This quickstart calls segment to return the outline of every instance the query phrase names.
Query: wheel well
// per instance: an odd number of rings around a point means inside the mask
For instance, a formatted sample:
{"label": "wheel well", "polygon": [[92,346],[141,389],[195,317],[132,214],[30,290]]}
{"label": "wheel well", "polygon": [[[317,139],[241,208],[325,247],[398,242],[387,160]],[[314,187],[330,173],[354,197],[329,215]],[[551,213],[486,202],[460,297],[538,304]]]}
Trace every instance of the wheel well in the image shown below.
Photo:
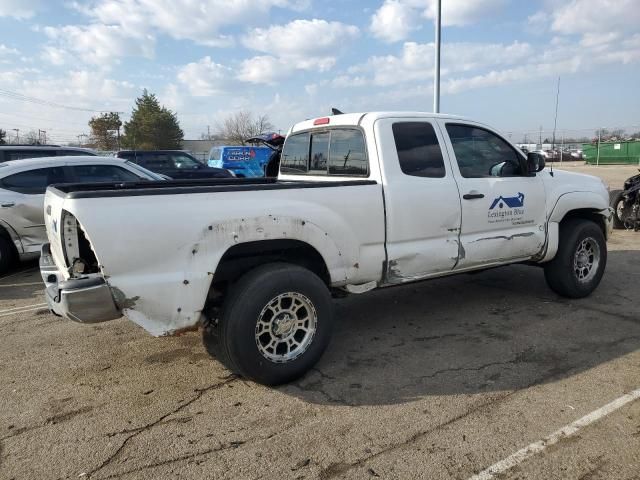
{"label": "wheel well", "polygon": [[589,209],[577,209],[568,212],[564,217],[560,223],[562,223],[569,219],[578,218],[592,221],[598,225],[601,229],[606,238],[607,235],[605,217],[599,213],[595,210]]}
{"label": "wheel well", "polygon": [[219,262],[213,277],[212,290],[222,291],[226,290],[227,285],[234,282],[247,272],[263,264],[275,262],[284,262],[298,265],[310,270],[320,277],[326,284],[330,285],[330,276],[324,259],[314,247],[302,241],[289,239],[276,239],[242,243],[235,245],[227,250]]}
{"label": "wheel well", "polygon": [[7,230],[1,225],[0,226],[0,237],[6,239],[10,246],[12,250],[14,255],[16,259],[19,254],[18,250],[15,245],[11,236]]}

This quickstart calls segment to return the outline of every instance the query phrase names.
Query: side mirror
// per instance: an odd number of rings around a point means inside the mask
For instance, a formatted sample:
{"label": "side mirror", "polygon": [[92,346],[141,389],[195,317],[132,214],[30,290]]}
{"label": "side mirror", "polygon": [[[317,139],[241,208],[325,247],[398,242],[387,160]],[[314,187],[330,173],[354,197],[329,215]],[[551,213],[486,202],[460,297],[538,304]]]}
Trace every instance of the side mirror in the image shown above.
{"label": "side mirror", "polygon": [[544,156],[538,153],[534,152],[529,152],[527,155],[527,165],[529,173],[534,173],[539,172],[545,168],[545,160]]}

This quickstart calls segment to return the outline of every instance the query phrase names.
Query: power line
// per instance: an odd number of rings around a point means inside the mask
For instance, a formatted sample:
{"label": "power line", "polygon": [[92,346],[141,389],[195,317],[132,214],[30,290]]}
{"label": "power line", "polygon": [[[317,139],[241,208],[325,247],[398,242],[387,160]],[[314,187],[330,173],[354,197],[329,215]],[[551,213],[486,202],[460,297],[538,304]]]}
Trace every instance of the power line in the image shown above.
{"label": "power line", "polygon": [[[0,97],[24,102],[34,104],[56,108],[95,113],[108,113],[113,111],[111,110],[97,110],[61,104],[47,100],[31,97],[15,92],[7,91],[9,90],[0,89]],[[126,112],[113,112],[116,113],[123,114]]]}

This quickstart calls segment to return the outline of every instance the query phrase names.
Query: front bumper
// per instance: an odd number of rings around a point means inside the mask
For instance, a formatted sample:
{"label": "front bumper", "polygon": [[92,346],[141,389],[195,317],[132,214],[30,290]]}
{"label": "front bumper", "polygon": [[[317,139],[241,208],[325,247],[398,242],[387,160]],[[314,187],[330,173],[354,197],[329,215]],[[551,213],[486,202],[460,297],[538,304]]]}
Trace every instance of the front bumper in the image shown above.
{"label": "front bumper", "polygon": [[40,272],[46,287],[45,296],[50,310],[55,314],[80,323],[97,323],[115,319],[122,316],[115,303],[108,284],[102,276],[88,277],[65,280],[53,261],[48,243],[42,246],[40,261]]}

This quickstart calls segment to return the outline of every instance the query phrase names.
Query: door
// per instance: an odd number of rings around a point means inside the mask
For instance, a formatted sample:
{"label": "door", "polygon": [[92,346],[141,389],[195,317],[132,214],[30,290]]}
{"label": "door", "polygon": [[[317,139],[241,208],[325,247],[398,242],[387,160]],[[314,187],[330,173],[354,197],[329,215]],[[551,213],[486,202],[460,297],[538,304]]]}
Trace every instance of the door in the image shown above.
{"label": "door", "polygon": [[504,263],[518,259],[528,259],[540,252],[544,246],[546,236],[545,229],[546,198],[542,179],[534,174],[528,174],[525,158],[510,144],[494,132],[474,124],[443,122],[444,130],[448,135],[447,145],[452,157],[461,194],[462,220],[460,233],[461,253],[456,269],[462,269]]}
{"label": "door", "polygon": [[65,183],[65,176],[63,167],[51,167],[26,171],[10,175],[0,180],[0,212],[3,218],[20,236],[25,252],[31,252],[39,250],[40,245],[46,242],[46,235],[43,210],[44,194],[47,186],[54,183]]}
{"label": "door", "polygon": [[461,216],[459,194],[450,164],[443,155],[441,134],[433,123],[423,118],[383,119],[376,121],[374,128],[380,149],[379,156],[384,159],[383,168],[384,194],[387,225],[386,230],[387,254],[386,283],[398,283],[425,278],[452,270],[458,259],[458,232]]}

